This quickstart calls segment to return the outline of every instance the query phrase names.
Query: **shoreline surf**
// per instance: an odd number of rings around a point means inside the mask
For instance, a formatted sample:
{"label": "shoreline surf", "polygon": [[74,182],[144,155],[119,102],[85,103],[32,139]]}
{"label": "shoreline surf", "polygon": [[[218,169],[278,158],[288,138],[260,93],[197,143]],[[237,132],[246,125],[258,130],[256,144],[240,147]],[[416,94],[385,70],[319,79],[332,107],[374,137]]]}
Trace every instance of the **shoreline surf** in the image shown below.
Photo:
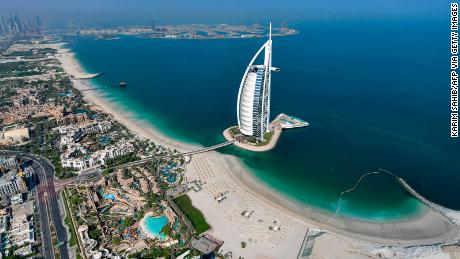
{"label": "shoreline surf", "polygon": [[[446,229],[438,227],[444,226],[443,219],[428,209],[422,209],[418,215],[399,221],[390,221],[386,223],[360,220],[341,217],[335,219],[334,223],[326,226],[322,221],[326,221],[330,216],[318,209],[301,204],[272,189],[258,179],[234,156],[221,154],[217,152],[202,155],[216,158],[214,163],[215,167],[228,167],[232,169],[226,180],[231,181],[246,191],[252,193],[271,209],[282,212],[299,222],[324,227],[338,233],[384,243],[388,242],[392,243],[396,242],[400,243],[404,241],[414,243],[413,235],[397,231],[398,227],[404,229],[411,227],[418,229],[431,225],[441,230],[442,234],[431,226],[427,232],[433,236],[422,240],[419,238],[414,241],[421,243],[434,243],[448,239],[455,234],[455,228]],[[166,136],[147,122],[136,119],[134,115],[108,101],[99,91],[84,91],[85,97],[91,102],[101,107],[106,112],[111,114],[118,120],[139,136],[150,139],[157,144],[184,151],[188,151],[199,148],[200,146],[187,144],[177,141]],[[84,77],[84,73],[74,55],[65,55],[65,51],[60,54],[60,59],[67,73]],[[92,86],[91,82],[80,80],[72,80],[76,88],[80,90]],[[207,218],[211,218],[205,206],[198,204]],[[379,236],[386,227],[388,231],[384,236]],[[63,51],[63,46],[58,44],[57,48]],[[201,203],[196,198],[193,203]],[[401,237],[396,239],[393,233]],[[239,174],[234,176],[233,172]]]}

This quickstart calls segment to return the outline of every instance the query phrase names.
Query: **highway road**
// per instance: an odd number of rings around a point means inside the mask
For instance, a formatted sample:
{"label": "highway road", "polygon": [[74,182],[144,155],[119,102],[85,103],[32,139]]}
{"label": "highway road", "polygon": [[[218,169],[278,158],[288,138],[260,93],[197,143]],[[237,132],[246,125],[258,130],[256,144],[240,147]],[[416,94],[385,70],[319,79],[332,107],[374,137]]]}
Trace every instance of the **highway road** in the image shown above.
{"label": "highway road", "polygon": [[67,185],[79,183],[86,183],[98,181],[100,180],[102,176],[101,173],[101,169],[97,167],[97,171],[96,169],[92,171],[84,173],[79,173],[76,177],[65,179],[61,179],[54,181],[54,187],[57,192],[58,192],[67,186]]}
{"label": "highway road", "polygon": [[0,154],[17,155],[25,162],[30,163],[39,180],[37,189],[38,197],[38,204],[41,224],[40,228],[42,237],[42,253],[44,258],[55,258],[51,234],[51,229],[50,222],[52,222],[56,232],[58,241],[64,244],[59,247],[60,257],[64,259],[69,258],[67,243],[67,232],[64,226],[62,217],[57,200],[58,198],[54,186],[54,169],[51,164],[47,160],[40,157],[25,153],[10,151],[0,151]]}

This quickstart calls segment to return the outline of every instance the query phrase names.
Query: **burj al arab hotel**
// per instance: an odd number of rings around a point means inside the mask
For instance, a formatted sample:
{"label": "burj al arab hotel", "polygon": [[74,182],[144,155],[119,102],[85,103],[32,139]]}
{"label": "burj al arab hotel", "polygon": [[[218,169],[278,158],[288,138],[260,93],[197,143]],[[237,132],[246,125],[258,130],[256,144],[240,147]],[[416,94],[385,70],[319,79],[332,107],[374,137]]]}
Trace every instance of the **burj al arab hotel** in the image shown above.
{"label": "burj al arab hotel", "polygon": [[[269,131],[270,115],[270,99],[271,77],[271,72],[280,70],[278,68],[272,67],[272,53],[271,24],[270,22],[269,38],[261,47],[254,56],[246,69],[241,82],[240,85],[237,104],[237,116],[239,129],[242,134],[248,136],[252,136],[260,141],[264,140],[264,134]],[[264,60],[263,64],[257,65],[253,64],[264,49]]]}

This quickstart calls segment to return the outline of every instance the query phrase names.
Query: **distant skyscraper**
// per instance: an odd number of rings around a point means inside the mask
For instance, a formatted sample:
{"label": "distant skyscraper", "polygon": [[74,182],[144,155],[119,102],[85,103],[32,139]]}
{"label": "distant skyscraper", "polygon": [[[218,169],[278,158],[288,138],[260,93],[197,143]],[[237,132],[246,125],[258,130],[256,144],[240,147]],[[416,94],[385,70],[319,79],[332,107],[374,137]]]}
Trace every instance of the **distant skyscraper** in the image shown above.
{"label": "distant skyscraper", "polygon": [[28,23],[23,24],[26,28],[23,30],[26,32],[35,32],[35,26],[32,21],[33,20],[28,19],[27,22]]}
{"label": "distant skyscraper", "polygon": [[2,35],[7,33],[7,29],[4,23],[4,19],[2,15],[0,15],[0,35]]}
{"label": "distant skyscraper", "polygon": [[[237,104],[237,113],[238,125],[241,133],[247,136],[252,136],[260,140],[264,140],[264,134],[269,131],[270,113],[270,98],[271,76],[271,71],[277,71],[277,68],[272,67],[272,50],[271,27],[271,22],[270,25],[269,38],[253,57],[245,71],[240,85]],[[261,65],[253,65],[253,64],[263,49],[264,51],[264,63]]]}
{"label": "distant skyscraper", "polygon": [[42,26],[41,18],[38,16],[36,16],[35,19],[35,25],[36,25],[39,30]]}
{"label": "distant skyscraper", "polygon": [[23,27],[19,18],[17,14],[15,13],[13,17],[13,25],[15,29],[15,32],[19,33],[23,33],[24,32]]}
{"label": "distant skyscraper", "polygon": [[13,15],[4,16],[0,15],[0,35],[18,35],[28,33],[40,33],[40,29],[42,25],[40,17],[36,16],[34,19],[21,20],[16,13]]}
{"label": "distant skyscraper", "polygon": [[8,18],[6,23],[8,27],[8,33],[12,35],[14,35],[16,31],[13,19],[10,14],[10,16]]}

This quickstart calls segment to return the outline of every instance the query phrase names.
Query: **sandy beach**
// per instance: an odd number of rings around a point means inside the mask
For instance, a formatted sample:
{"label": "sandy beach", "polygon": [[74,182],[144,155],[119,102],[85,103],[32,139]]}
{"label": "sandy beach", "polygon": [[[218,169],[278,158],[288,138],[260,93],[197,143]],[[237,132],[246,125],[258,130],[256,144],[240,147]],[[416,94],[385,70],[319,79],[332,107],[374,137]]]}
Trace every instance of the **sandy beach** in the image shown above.
{"label": "sandy beach", "polygon": [[[165,136],[146,122],[140,121],[135,119],[134,116],[127,111],[120,109],[114,105],[106,101],[100,93],[96,90],[89,91],[84,91],[84,96],[89,102],[99,106],[106,112],[110,114],[133,132],[143,138],[147,138],[158,144],[171,148],[189,151],[200,148],[200,146],[187,145],[171,139]],[[62,64],[63,69],[74,78],[73,81],[75,87],[79,90],[90,89],[94,88],[88,80],[81,80],[81,78],[87,78],[88,76],[93,74],[86,73],[76,59],[74,54],[67,49],[63,48],[63,44],[52,44],[51,46],[58,49],[59,53],[57,57]]]}
{"label": "sandy beach", "polygon": [[[255,178],[236,157],[221,154],[214,151],[194,156],[187,167],[186,176],[188,181],[200,180],[204,183],[202,191],[189,193],[194,205],[201,210],[212,227],[209,233],[224,241],[221,252],[231,251],[234,256],[243,256],[247,258],[297,258],[308,229],[324,229],[325,233],[316,238],[312,258],[367,258],[373,255],[370,248],[386,245],[409,246],[435,244],[454,241],[459,237],[460,229],[438,213],[424,206],[421,214],[409,219],[384,223],[357,220],[338,217],[330,220],[331,215],[295,202],[272,190]],[[183,151],[189,151],[200,148],[199,146],[187,145],[169,138],[146,122],[135,119],[134,115],[117,107],[106,100],[102,94],[96,90],[83,92],[88,101],[94,103],[113,116],[140,137],[149,139],[158,144]],[[88,80],[78,79],[88,77],[90,74],[84,72],[73,54],[66,50],[62,44],[52,44],[60,51],[57,56],[66,72],[72,76],[76,88],[81,90],[93,88]],[[218,195],[226,197],[223,201],[219,202],[215,200]],[[244,242],[248,245],[243,249],[240,242]],[[323,223],[329,221],[328,226]]]}

